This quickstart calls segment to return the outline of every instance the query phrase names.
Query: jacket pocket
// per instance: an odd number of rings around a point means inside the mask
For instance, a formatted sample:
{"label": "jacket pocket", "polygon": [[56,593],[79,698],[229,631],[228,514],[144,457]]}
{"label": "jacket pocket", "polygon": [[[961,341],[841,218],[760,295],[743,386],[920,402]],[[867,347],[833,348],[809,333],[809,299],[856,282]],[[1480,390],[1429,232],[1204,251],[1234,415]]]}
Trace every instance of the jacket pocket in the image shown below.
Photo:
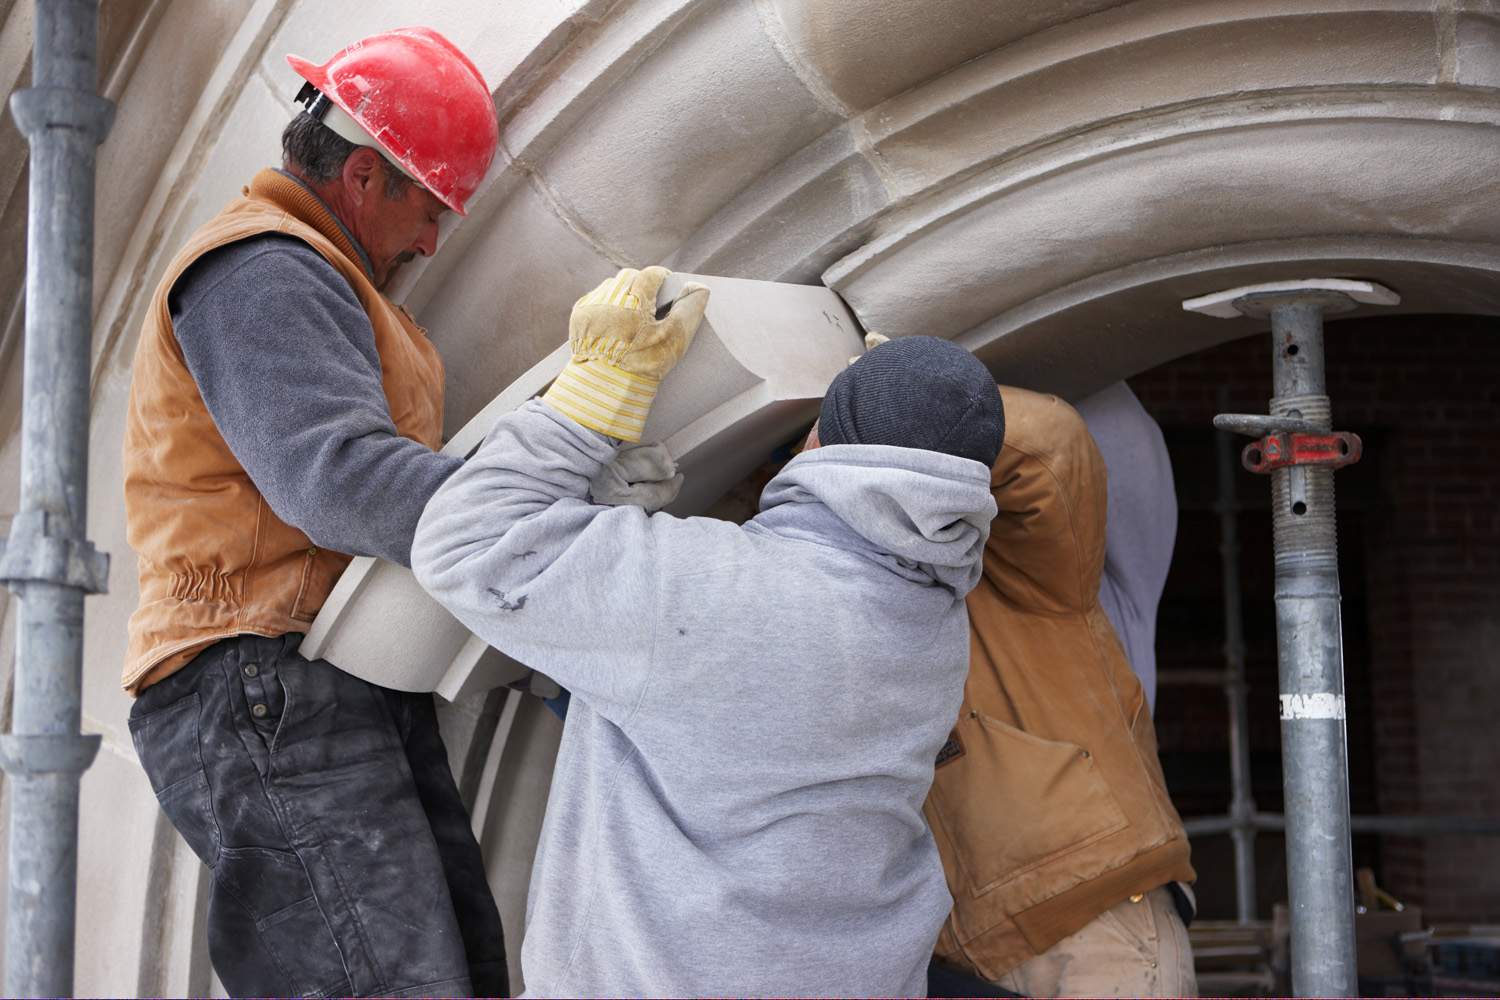
{"label": "jacket pocket", "polygon": [[973,897],[982,896],[1029,872],[1124,828],[1128,822],[1086,749],[1072,743],[1042,739],[971,710],[962,716],[954,730],[963,752],[936,770],[931,795],[935,812],[954,848],[957,864]]}
{"label": "jacket pocket", "polygon": [[313,622],[337,580],[346,563],[329,553],[314,546],[308,548],[305,553],[300,583],[290,616],[298,621]]}
{"label": "jacket pocket", "polygon": [[157,710],[130,719],[129,727],[136,752],[165,815],[194,852],[210,868],[217,862],[221,841],[220,831],[213,808],[211,793],[201,756],[199,738],[199,696],[194,692]]}

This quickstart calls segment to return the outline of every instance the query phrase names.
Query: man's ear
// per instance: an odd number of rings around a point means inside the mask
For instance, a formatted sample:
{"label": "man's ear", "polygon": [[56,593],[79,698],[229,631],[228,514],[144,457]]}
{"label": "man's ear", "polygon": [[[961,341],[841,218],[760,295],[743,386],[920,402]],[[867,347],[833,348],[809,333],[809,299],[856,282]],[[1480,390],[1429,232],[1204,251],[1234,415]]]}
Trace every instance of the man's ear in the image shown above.
{"label": "man's ear", "polygon": [[348,197],[356,204],[362,204],[373,195],[379,192],[383,180],[378,166],[380,158],[376,152],[368,147],[361,146],[356,149],[346,158],[342,170],[342,180]]}

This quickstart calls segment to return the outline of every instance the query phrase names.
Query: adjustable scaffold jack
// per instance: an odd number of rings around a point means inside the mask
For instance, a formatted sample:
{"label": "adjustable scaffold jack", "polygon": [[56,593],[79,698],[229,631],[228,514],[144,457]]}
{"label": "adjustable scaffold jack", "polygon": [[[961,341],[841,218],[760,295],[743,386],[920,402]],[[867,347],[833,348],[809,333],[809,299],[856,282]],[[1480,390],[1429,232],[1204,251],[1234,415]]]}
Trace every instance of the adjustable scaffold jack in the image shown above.
{"label": "adjustable scaffold jack", "polygon": [[1394,292],[1374,283],[1342,279],[1311,279],[1240,287],[1183,302],[1185,310],[1223,318],[1270,318],[1272,328],[1274,393],[1268,415],[1222,414],[1214,419],[1215,427],[1255,438],[1241,453],[1246,470],[1271,476],[1275,572],[1275,586],[1293,989],[1300,996],[1357,996],[1352,859],[1340,608],[1333,471],[1359,460],[1362,444],[1355,434],[1333,431],[1330,400],[1326,394],[1323,317],[1365,304],[1392,305],[1400,300]]}

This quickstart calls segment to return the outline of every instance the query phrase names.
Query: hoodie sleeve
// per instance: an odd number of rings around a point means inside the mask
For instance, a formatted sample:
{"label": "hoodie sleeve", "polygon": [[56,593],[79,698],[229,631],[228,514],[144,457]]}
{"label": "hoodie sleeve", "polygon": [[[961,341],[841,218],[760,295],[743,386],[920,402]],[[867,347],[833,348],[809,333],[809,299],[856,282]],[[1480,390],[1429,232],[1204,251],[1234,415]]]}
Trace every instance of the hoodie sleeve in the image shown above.
{"label": "hoodie sleeve", "polygon": [[626,713],[638,703],[648,679],[659,612],[659,535],[673,519],[666,515],[647,516],[638,506],[600,507],[587,501],[590,480],[615,456],[615,441],[578,425],[537,399],[500,419],[476,454],[436,491],[420,517],[413,545],[412,566],[420,583],[478,637],[596,703],[607,701]]}

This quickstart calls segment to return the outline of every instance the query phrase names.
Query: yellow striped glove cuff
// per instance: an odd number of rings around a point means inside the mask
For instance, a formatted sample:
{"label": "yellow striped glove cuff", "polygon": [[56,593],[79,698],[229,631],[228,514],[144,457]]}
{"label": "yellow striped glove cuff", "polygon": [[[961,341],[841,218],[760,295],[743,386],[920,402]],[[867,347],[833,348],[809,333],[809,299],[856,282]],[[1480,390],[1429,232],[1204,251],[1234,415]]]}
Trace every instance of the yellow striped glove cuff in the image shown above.
{"label": "yellow striped glove cuff", "polygon": [[628,372],[599,359],[574,359],[570,361],[542,397],[553,408],[583,426],[626,442],[639,443],[648,414],[661,380]]}

